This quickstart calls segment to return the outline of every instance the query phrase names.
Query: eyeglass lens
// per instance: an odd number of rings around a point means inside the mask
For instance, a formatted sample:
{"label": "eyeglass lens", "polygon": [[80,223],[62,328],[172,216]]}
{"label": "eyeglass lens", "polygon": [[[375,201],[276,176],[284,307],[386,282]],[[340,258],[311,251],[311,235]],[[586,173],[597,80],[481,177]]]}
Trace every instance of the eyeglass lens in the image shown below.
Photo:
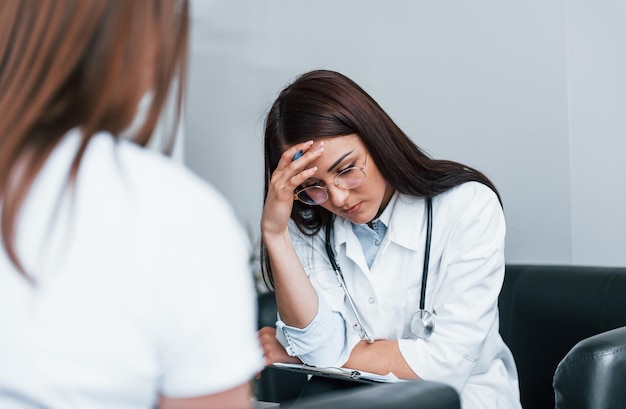
{"label": "eyeglass lens", "polygon": [[310,205],[314,205],[324,203],[328,199],[328,195],[325,188],[321,186],[314,185],[299,191],[297,194],[298,199],[303,202]]}
{"label": "eyeglass lens", "polygon": [[335,176],[334,181],[335,185],[343,188],[350,189],[355,188],[359,186],[363,183],[365,179],[365,175],[362,169],[356,167],[352,167],[347,169]]}
{"label": "eyeglass lens", "polygon": [[[335,185],[344,189],[353,189],[361,185],[365,180],[366,176],[362,168],[353,167],[347,169],[335,176],[334,181]],[[318,185],[312,185],[297,192],[298,199],[303,202],[310,205],[316,205],[324,203],[328,199],[328,195],[326,187]]]}

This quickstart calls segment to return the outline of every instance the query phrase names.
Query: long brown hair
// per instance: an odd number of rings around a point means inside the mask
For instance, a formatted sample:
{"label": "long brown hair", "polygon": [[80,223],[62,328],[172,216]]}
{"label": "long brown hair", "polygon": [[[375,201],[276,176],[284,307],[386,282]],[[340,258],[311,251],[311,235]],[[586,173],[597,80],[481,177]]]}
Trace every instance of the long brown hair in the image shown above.
{"label": "long brown hair", "polygon": [[[303,74],[281,92],[269,111],[265,124],[265,197],[268,192],[270,179],[285,149],[298,143],[313,139],[353,134],[358,134],[385,180],[397,191],[404,194],[421,197],[433,197],[465,182],[476,181],[484,184],[490,188],[500,197],[493,183],[480,171],[454,161],[433,159],[415,145],[373,98],[351,79],[337,72],[325,70],[317,70]],[[329,227],[333,217],[332,213],[319,206],[309,206],[298,201],[294,201],[291,217],[302,232],[309,235],[316,235],[322,227]],[[262,267],[266,283],[272,285],[271,267],[265,246],[261,244]]]}
{"label": "long brown hair", "polygon": [[133,138],[140,145],[148,144],[161,110],[170,92],[172,82],[177,83],[177,123],[179,119],[185,80],[188,45],[189,7],[187,0],[20,0],[0,2],[0,159],[1,237],[9,258],[20,271],[25,274],[16,251],[14,242],[16,219],[33,182],[52,151],[69,129],[80,128],[82,139],[68,178],[69,186],[74,181],[83,155],[92,136],[99,131],[108,131],[117,138],[133,122],[140,99],[148,90],[154,94],[145,122]]}

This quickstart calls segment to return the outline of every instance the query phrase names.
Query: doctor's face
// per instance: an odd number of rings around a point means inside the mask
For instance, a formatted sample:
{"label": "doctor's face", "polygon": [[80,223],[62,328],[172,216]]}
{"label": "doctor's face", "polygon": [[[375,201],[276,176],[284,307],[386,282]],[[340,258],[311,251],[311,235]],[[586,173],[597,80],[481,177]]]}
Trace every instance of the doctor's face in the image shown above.
{"label": "doctor's face", "polygon": [[393,188],[385,181],[358,135],[352,135],[322,138],[316,141],[314,147],[322,140],[324,149],[320,157],[316,160],[311,162],[308,167],[316,166],[318,170],[312,177],[302,184],[300,188],[315,186],[314,191],[320,192],[325,189],[328,196],[327,200],[319,205],[323,208],[356,224],[364,224],[372,220],[383,211],[393,194]]}

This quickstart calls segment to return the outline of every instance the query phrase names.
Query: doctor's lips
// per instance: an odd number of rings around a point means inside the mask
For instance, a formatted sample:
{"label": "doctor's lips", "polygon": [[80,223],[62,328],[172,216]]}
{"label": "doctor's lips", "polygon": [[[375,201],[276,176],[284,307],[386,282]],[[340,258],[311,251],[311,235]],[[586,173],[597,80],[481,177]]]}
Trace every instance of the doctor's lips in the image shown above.
{"label": "doctor's lips", "polygon": [[344,213],[348,214],[352,214],[356,212],[361,209],[362,202],[360,202],[355,205],[347,209],[342,209]]}

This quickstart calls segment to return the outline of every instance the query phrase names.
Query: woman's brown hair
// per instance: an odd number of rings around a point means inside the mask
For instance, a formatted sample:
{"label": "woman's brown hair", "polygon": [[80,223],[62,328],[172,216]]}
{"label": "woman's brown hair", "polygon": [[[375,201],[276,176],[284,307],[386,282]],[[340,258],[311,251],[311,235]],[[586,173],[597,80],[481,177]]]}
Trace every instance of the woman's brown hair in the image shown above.
{"label": "woman's brown hair", "polygon": [[[325,70],[317,70],[303,74],[281,92],[269,111],[265,124],[265,197],[268,191],[270,179],[285,149],[298,143],[309,140],[343,135],[358,134],[385,180],[399,193],[421,197],[433,197],[465,182],[476,181],[485,184],[499,196],[494,184],[480,171],[454,161],[433,159],[415,145],[373,98],[351,79],[337,72]],[[291,217],[302,232],[309,235],[315,235],[324,227],[329,227],[334,215],[320,206],[310,206],[298,201],[294,201]],[[271,269],[266,249],[262,243],[261,248],[262,267],[266,284],[272,285]]]}
{"label": "woman's brown hair", "polygon": [[78,128],[81,133],[81,144],[67,179],[70,186],[77,174],[83,154],[95,132],[107,131],[117,138],[133,123],[141,97],[152,91],[153,98],[145,122],[132,139],[143,146],[148,143],[174,82],[177,86],[177,122],[179,118],[185,79],[188,46],[189,6],[186,0],[21,0],[0,2],[0,150],[0,202],[2,206],[0,218],[2,242],[10,259],[21,272],[25,274],[16,251],[14,241],[16,222],[21,207],[36,177],[52,151],[70,129]]}

